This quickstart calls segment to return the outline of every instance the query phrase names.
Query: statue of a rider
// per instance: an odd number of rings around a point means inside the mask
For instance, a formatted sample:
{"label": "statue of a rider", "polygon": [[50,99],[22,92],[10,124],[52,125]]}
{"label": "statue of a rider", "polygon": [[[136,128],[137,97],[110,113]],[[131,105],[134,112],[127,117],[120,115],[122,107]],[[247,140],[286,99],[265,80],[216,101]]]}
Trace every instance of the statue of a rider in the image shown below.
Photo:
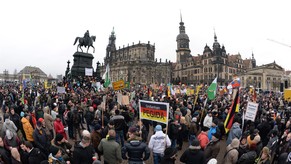
{"label": "statue of a rider", "polygon": [[84,35],[85,43],[85,45],[88,45],[89,43],[90,36],[89,31],[88,29]]}

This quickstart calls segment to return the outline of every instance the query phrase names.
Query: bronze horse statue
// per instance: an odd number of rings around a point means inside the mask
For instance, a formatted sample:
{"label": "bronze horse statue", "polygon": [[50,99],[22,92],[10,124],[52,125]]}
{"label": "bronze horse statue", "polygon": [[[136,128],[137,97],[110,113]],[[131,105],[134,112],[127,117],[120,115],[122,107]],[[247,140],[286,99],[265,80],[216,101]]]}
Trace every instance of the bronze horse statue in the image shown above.
{"label": "bronze horse statue", "polygon": [[83,51],[81,47],[84,46],[86,48],[87,46],[87,54],[90,46],[91,47],[93,48],[93,54],[95,51],[95,47],[93,46],[93,42],[95,42],[96,36],[91,36],[87,38],[81,37],[76,37],[74,44],[75,45],[79,39],[79,43],[77,47],[77,51],[78,53],[78,48],[80,48],[83,53]]}

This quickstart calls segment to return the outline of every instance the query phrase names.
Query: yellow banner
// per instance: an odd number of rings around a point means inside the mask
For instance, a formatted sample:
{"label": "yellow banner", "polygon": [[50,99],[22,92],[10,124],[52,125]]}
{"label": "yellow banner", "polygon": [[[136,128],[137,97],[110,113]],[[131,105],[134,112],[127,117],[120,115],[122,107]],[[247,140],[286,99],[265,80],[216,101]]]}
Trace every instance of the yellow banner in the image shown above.
{"label": "yellow banner", "polygon": [[118,80],[120,81],[113,82],[112,85],[114,90],[117,91],[115,90],[120,90],[125,88],[125,85],[124,80]]}

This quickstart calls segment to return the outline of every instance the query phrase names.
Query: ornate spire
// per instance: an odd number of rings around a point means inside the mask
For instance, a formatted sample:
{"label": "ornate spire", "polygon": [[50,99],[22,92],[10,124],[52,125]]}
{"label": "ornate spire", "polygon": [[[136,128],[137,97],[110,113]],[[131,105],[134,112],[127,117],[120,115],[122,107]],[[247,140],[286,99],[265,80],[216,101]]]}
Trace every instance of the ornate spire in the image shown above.
{"label": "ornate spire", "polygon": [[182,16],[181,11],[180,9],[180,17],[182,23],[183,21],[182,20]]}
{"label": "ornate spire", "polygon": [[180,30],[180,34],[183,33],[185,33],[185,29],[184,22],[182,20],[182,15],[180,10],[180,18],[181,20],[179,30]]}
{"label": "ornate spire", "polygon": [[252,50],[252,59],[254,59],[254,55]]}
{"label": "ornate spire", "polygon": [[217,38],[215,30],[215,27],[214,29],[214,41],[217,42]]}

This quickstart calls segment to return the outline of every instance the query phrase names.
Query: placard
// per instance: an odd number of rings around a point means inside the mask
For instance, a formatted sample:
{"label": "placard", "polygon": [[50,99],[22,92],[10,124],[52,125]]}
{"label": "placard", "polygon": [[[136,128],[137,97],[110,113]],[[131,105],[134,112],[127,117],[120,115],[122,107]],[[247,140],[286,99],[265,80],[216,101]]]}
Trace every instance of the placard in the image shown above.
{"label": "placard", "polygon": [[93,76],[93,68],[85,68],[85,76]]}
{"label": "placard", "polygon": [[124,80],[118,80],[120,81],[112,82],[113,89],[116,91],[116,90],[120,90],[125,88],[125,85]]}
{"label": "placard", "polygon": [[258,108],[258,104],[256,103],[251,102],[249,101],[247,105],[246,114],[245,112],[245,117],[244,119],[253,121],[254,122],[255,120]]}
{"label": "placard", "polygon": [[128,95],[124,95],[122,96],[122,100],[121,104],[124,105],[128,105],[129,103],[129,96]]}
{"label": "placard", "polygon": [[57,87],[57,92],[61,94],[66,93],[66,91],[65,87]]}
{"label": "placard", "polygon": [[166,124],[168,123],[168,119],[169,103],[158,102],[154,102],[150,101],[139,100],[139,109],[140,117],[141,119],[145,119],[154,121]]}

